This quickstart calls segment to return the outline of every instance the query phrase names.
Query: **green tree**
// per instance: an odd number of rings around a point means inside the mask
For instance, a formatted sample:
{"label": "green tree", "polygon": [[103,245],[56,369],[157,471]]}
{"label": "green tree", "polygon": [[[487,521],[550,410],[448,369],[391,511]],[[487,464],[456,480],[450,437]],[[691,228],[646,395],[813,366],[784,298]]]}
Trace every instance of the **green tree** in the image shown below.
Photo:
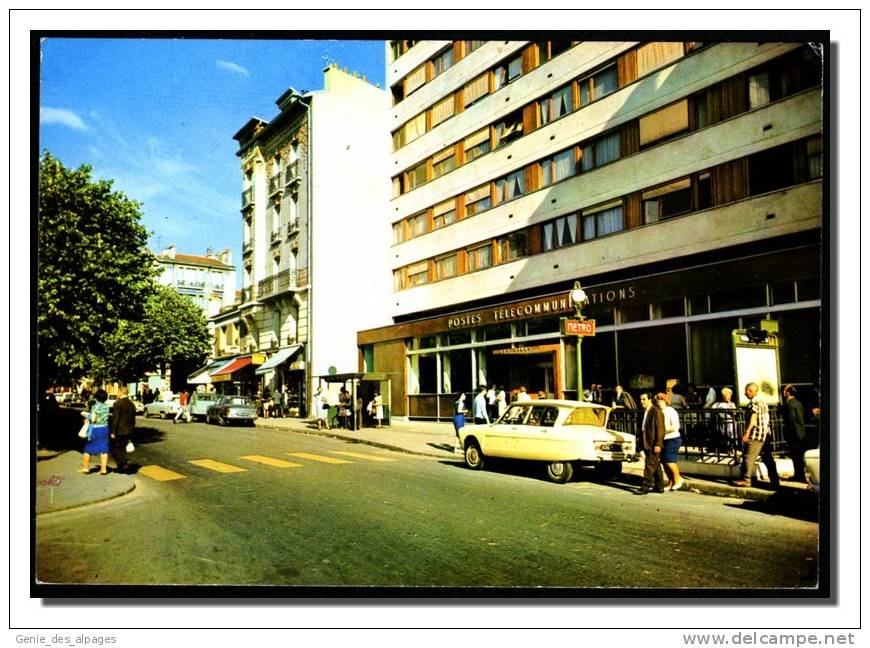
{"label": "green tree", "polygon": [[42,384],[68,383],[89,373],[105,352],[105,342],[123,320],[134,322],[140,320],[147,297],[154,291],[155,264],[147,248],[148,232],[140,223],[140,204],[113,190],[111,181],[91,179],[92,168],[86,165],[74,170],[68,169],[46,151],[40,159],[38,209],[37,308],[37,346],[39,379]]}
{"label": "green tree", "polygon": [[157,286],[154,293],[146,300],[142,319],[138,321],[122,321],[115,332],[106,339],[104,358],[97,373],[103,378],[130,382],[140,379],[146,372],[155,371],[165,374],[168,365],[172,367],[173,383],[179,385],[184,383],[189,372],[205,360],[209,352],[211,344],[206,318],[192,300],[165,286]]}

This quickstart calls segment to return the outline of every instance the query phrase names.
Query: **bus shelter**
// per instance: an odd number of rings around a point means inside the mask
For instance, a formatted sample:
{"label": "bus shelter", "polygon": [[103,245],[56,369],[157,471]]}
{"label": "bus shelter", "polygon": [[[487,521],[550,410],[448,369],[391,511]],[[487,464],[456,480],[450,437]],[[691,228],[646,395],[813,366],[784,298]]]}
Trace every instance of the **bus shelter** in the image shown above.
{"label": "bus shelter", "polygon": [[[337,385],[345,388],[350,395],[352,415],[350,419],[350,427],[355,430],[374,424],[374,417],[368,413],[368,405],[373,400],[376,390],[381,394],[384,414],[381,425],[389,425],[391,408],[391,380],[386,373],[354,373],[339,373],[317,376],[318,385],[322,387],[324,383],[328,384],[326,391],[332,393],[328,385]],[[330,403],[329,419],[332,421],[336,416],[340,419],[337,403]]]}

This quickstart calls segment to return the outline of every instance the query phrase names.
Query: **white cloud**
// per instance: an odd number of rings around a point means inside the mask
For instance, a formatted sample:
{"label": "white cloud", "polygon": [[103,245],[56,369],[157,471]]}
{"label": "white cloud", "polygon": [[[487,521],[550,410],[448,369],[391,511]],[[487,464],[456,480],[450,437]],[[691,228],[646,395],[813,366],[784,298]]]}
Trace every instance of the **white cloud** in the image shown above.
{"label": "white cloud", "polygon": [[79,116],[74,112],[69,110],[45,107],[40,107],[40,123],[47,124],[55,123],[64,125],[77,130],[87,130],[88,128]]}
{"label": "white cloud", "polygon": [[242,76],[249,76],[249,71],[245,68],[235,63],[230,62],[222,60],[217,60],[216,65],[220,68],[229,71]]}

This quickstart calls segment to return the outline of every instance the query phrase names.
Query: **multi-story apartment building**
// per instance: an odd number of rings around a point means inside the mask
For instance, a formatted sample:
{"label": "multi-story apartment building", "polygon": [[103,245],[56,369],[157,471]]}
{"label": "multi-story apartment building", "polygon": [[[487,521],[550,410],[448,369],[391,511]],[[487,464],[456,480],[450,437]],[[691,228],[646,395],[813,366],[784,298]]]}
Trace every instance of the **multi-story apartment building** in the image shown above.
{"label": "multi-story apartment building", "polygon": [[276,101],[281,113],[269,122],[254,117],[233,137],[239,144],[243,183],[241,212],[243,245],[241,303],[212,317],[216,328],[215,358],[229,361],[212,372],[211,382],[224,382],[244,391],[289,389],[293,406],[301,415],[311,410],[308,401],[319,376],[356,370],[358,362],[355,334],[362,322],[373,326],[375,314],[370,304],[385,304],[390,295],[389,276],[384,274],[387,250],[373,243],[390,235],[382,216],[389,199],[387,177],[388,149],[386,117],[389,109],[388,93],[356,75],[331,65],[324,70],[324,90],[302,93],[290,89]]}
{"label": "multi-story apartment building", "polygon": [[597,333],[581,344],[584,384],[623,385],[632,389],[663,387],[667,379],[716,386],[735,383],[731,330],[765,325],[778,327],[782,381],[819,384],[822,295],[821,244],[824,229],[822,51],[812,43],[726,42],[395,41],[387,45],[387,75],[392,97],[392,198],[388,212],[394,232],[390,257],[393,280],[390,320],[357,334],[363,368],[392,375],[391,398],[394,415],[447,417],[455,393],[494,383],[569,397],[577,396],[576,337],[560,334],[560,316],[573,314],[570,290],[579,281],[588,296],[582,314],[597,321]]}
{"label": "multi-story apartment building", "polygon": [[230,248],[220,253],[209,250],[202,256],[177,253],[175,245],[171,245],[154,256],[161,270],[158,280],[160,284],[171,287],[181,294],[187,296],[208,316],[216,315],[222,308],[232,305],[235,300],[236,270],[232,263],[232,254]]}

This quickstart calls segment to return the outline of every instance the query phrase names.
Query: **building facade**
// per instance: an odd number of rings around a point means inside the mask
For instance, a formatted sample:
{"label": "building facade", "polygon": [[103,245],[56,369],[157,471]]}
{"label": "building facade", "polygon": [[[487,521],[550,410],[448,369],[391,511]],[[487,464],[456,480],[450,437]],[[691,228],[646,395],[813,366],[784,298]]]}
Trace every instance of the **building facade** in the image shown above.
{"label": "building facade", "polygon": [[181,294],[189,297],[202,311],[207,317],[217,314],[220,310],[233,304],[235,300],[236,269],[232,264],[232,254],[230,249],[219,252],[208,250],[204,256],[177,253],[174,245],[170,245],[164,250],[154,255],[157,263],[162,270],[158,278],[158,283],[172,288]]}
{"label": "building facade", "polygon": [[235,362],[213,370],[212,382],[225,382],[228,388],[252,393],[267,388],[273,393],[286,386],[293,410],[301,416],[311,410],[309,401],[320,376],[357,367],[355,336],[359,321],[374,324],[368,303],[383,303],[390,295],[386,250],[370,244],[389,235],[389,227],[382,218],[388,197],[387,168],[386,118],[389,105],[387,92],[333,64],[324,70],[324,90],[302,93],[290,89],[276,101],[281,113],[269,122],[254,117],[233,137],[239,144],[242,175],[241,225],[243,229],[242,287],[240,303],[212,317],[216,328],[215,359]]}
{"label": "building facade", "polygon": [[396,41],[387,44],[387,75],[392,97],[392,198],[388,212],[393,234],[390,258],[393,280],[392,308],[381,325],[358,333],[361,368],[392,375],[390,400],[395,415],[447,418],[455,393],[491,383],[567,398],[577,396],[576,337],[560,334],[560,317],[574,313],[569,294],[576,280],[588,294],[583,315],[596,320],[596,335],[582,342],[583,388],[592,383],[636,389],[663,387],[667,379],[717,386],[735,382],[731,330],[762,325],[779,329],[782,381],[819,385],[822,297],[821,248],[824,229],[822,51],[810,43],[769,43],[502,41]]}

